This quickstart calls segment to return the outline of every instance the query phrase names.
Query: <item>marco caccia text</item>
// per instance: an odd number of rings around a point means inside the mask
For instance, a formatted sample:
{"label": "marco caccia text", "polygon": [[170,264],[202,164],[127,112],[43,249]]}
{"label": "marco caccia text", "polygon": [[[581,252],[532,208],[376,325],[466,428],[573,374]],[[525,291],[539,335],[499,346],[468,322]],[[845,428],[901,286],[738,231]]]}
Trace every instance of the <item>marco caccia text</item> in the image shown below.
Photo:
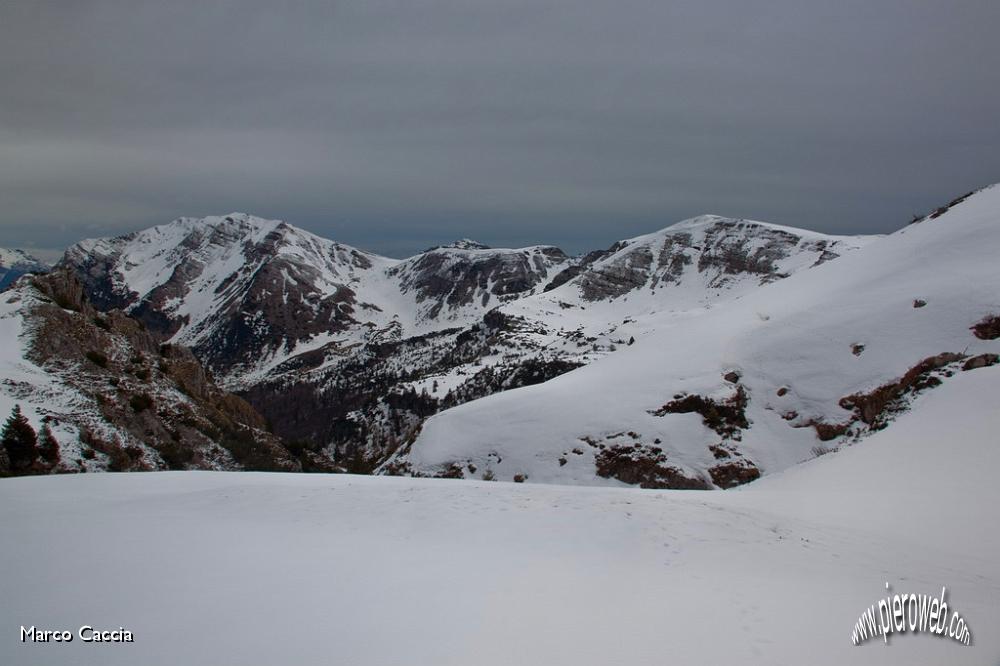
{"label": "marco caccia text", "polygon": [[76,638],[85,643],[129,643],[134,642],[133,632],[122,627],[116,629],[106,630],[97,629],[89,625],[82,625],[75,634],[69,630],[49,629],[42,629],[32,626],[27,628],[22,625],[20,629],[20,639],[22,643],[31,642],[39,643],[62,642],[71,642]]}

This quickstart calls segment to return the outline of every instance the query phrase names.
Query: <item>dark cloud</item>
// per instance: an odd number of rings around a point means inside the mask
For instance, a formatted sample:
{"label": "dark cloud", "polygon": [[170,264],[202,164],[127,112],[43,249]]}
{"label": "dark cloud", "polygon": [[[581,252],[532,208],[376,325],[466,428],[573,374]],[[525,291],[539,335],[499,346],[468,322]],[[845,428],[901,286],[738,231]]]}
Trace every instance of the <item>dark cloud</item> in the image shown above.
{"label": "dark cloud", "polygon": [[888,231],[955,194],[1000,179],[999,5],[995,0],[700,2],[273,2],[63,2],[16,0],[0,5],[0,244],[51,246],[155,224],[177,217],[241,210],[283,219],[344,242],[400,256],[461,235],[493,244],[557,243],[574,252],[647,231],[704,211],[735,215],[834,232]]}

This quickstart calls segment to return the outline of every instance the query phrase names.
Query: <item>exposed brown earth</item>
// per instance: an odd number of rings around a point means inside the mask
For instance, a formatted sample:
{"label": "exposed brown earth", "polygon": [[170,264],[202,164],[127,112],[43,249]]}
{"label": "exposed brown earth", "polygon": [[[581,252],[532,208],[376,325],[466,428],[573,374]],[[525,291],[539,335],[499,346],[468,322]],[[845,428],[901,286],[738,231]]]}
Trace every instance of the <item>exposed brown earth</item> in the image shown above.
{"label": "exposed brown earth", "polygon": [[702,479],[686,477],[678,468],[667,464],[667,457],[659,447],[636,444],[632,445],[614,445],[601,449],[595,456],[596,473],[603,478],[615,478],[628,484],[637,485],[642,488],[704,489],[709,489],[710,485]]}

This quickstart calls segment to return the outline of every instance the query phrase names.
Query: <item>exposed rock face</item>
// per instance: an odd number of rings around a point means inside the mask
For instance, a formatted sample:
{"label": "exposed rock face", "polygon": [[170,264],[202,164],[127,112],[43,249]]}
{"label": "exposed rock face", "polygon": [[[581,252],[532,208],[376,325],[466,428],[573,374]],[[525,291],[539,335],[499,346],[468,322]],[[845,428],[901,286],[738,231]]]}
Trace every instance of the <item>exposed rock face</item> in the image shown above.
{"label": "exposed rock face", "polygon": [[619,297],[645,284],[650,277],[653,255],[649,247],[638,247],[620,255],[599,267],[583,272],[577,281],[584,299],[593,301]]}
{"label": "exposed rock face", "polygon": [[[790,248],[795,248],[801,239],[794,234],[780,230],[767,228],[756,229],[753,235],[753,242],[749,242],[746,234],[740,233],[740,222],[727,221],[714,224],[705,234],[703,242],[705,246],[698,259],[698,271],[714,270],[716,274],[715,280],[724,279],[724,276],[745,273],[760,275],[763,280],[771,280],[781,276],[777,274],[776,262],[788,256]],[[818,263],[826,259],[823,255],[826,246],[821,245],[814,249],[821,254]]]}
{"label": "exposed rock face", "polygon": [[218,388],[190,350],[178,345],[161,345],[138,321],[115,309],[102,314],[90,304],[81,282],[70,271],[63,270],[25,280],[3,295],[2,316],[20,321],[24,360],[33,364],[34,380],[5,384],[2,390],[32,409],[57,432],[61,461],[58,471],[176,469],[252,469],[293,471],[301,467],[277,438],[267,432],[262,417],[243,400]]}
{"label": "exposed rock face", "polygon": [[1000,355],[993,353],[984,353],[968,359],[962,366],[962,370],[965,371],[991,366],[1000,363]]}
{"label": "exposed rock face", "polygon": [[545,287],[543,291],[547,292],[557,288],[572,280],[583,273],[596,262],[614,253],[621,247],[621,243],[617,243],[607,250],[598,250],[589,252],[570,264],[559,272]]}
{"label": "exposed rock face", "polygon": [[552,247],[539,247],[520,250],[491,250],[483,246],[466,241],[455,247],[451,246],[431,250],[401,263],[387,272],[390,277],[398,279],[399,289],[404,294],[414,294],[421,316],[432,320],[477,303],[481,308],[493,307],[533,292],[544,285],[560,266],[567,264],[570,260],[560,249]]}

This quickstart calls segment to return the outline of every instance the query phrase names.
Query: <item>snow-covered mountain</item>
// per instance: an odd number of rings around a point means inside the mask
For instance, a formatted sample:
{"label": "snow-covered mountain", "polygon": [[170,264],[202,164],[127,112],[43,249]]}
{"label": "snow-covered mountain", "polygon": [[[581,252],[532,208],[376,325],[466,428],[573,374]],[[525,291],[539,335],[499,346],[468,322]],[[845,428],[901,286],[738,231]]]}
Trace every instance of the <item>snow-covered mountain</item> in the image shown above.
{"label": "snow-covered mountain", "polygon": [[586,343],[596,344],[598,350],[606,350],[650,331],[648,320],[652,315],[670,312],[678,313],[715,307],[798,272],[820,265],[876,240],[878,236],[833,236],[760,222],[706,215],[678,223],[657,232],[618,242],[606,251],[590,253],[559,275],[544,292],[500,308],[505,315],[532,322],[536,343],[551,351],[561,347],[566,354]]}
{"label": "snow-covered mountain", "polygon": [[61,265],[78,273],[92,301],[102,308],[122,308],[165,341],[189,345],[227,387],[240,390],[284,438],[305,443],[311,462],[368,472],[412,438],[428,415],[499,391],[540,383],[611,353],[645,333],[648,313],[707,308],[850,252],[870,241],[870,237],[835,237],[755,222],[706,215],[575,258],[551,246],[493,250],[468,238],[397,261],[317,237],[282,222],[233,214],[201,219],[186,218],[119,238],[84,241],[69,249]]}
{"label": "snow-covered mountain", "polygon": [[488,309],[522,294],[540,290],[557,266],[570,261],[559,249],[542,247],[519,250],[493,250],[469,241],[436,248],[406,260],[388,259],[322,238],[282,222],[235,213],[224,217],[188,218],[117,238],[83,241],[69,249],[61,263],[80,274],[94,303],[101,307],[122,308],[165,338],[191,346],[228,384],[246,386],[294,356],[322,350],[332,356],[370,340],[398,339],[474,322]]}
{"label": "snow-covered mountain", "polygon": [[415,306],[412,332],[419,333],[449,324],[454,325],[476,320],[490,308],[538,292],[547,285],[559,268],[572,263],[569,257],[556,247],[540,246],[518,249],[492,249],[469,240],[463,240],[446,246],[435,248],[400,262],[386,272],[401,294],[413,297]]}
{"label": "snow-covered mountain", "polygon": [[587,261],[566,270],[570,287],[559,290],[561,296],[578,295],[578,302],[613,300],[646,291],[653,295],[659,290],[669,290],[669,303],[674,307],[709,303],[723,292],[732,297],[749,288],[778,280],[800,270],[823,263],[867,243],[872,237],[837,237],[759,222],[706,215],[680,222],[658,232],[619,242],[600,255],[590,254]]}
{"label": "snow-covered mountain", "polygon": [[79,273],[94,304],[104,308],[121,308],[144,323],[162,338],[189,345],[217,372],[225,376],[255,370],[274,357],[282,358],[299,344],[348,329],[354,323],[353,312],[360,305],[352,287],[373,265],[373,257],[352,248],[333,243],[278,222],[238,214],[202,219],[183,218],[168,224],[116,238],[84,241],[70,248],[61,263]]}
{"label": "snow-covered mountain", "polygon": [[[651,487],[727,487],[778,471],[886,426],[914,395],[947,381],[952,374],[998,362],[1000,326],[1000,266],[994,254],[1000,243],[1000,186],[993,186],[936,211],[934,215],[829,262],[823,254],[835,250],[806,239],[822,264],[752,290],[737,290],[724,304],[711,301],[713,284],[730,278],[726,269],[683,276],[677,285],[648,277],[641,287],[623,291],[618,285],[632,285],[631,267],[647,261],[618,253],[602,260],[622,269],[604,282],[630,314],[617,335],[634,337],[634,343],[579,369],[539,385],[497,394],[450,409],[426,420],[417,438],[385,467],[419,473],[566,483],[631,483]],[[589,294],[582,274],[557,290],[514,305],[524,313],[539,312],[541,299],[559,299],[561,291],[577,298],[565,310],[591,322],[597,309],[577,307]],[[745,257],[723,251],[736,262],[744,285],[754,273]],[[770,259],[780,272],[803,261],[800,257]],[[664,291],[674,287],[682,293],[676,310]],[[702,281],[687,295],[682,290],[696,274]]]}
{"label": "snow-covered mountain", "polygon": [[80,283],[69,271],[55,271],[46,275],[25,278],[0,295],[0,333],[5,344],[0,351],[0,418],[6,419],[16,405],[38,432],[46,425],[57,443],[48,459],[0,460],[0,475],[107,470],[120,471],[163,469],[242,469],[297,470],[299,465],[276,437],[266,431],[264,420],[247,403],[215,386],[199,361],[185,347],[158,343],[137,321],[116,310],[102,314],[87,301]]}
{"label": "snow-covered mountain", "polygon": [[25,273],[35,273],[48,271],[49,266],[24,250],[16,249],[0,248],[0,289],[4,289]]}

